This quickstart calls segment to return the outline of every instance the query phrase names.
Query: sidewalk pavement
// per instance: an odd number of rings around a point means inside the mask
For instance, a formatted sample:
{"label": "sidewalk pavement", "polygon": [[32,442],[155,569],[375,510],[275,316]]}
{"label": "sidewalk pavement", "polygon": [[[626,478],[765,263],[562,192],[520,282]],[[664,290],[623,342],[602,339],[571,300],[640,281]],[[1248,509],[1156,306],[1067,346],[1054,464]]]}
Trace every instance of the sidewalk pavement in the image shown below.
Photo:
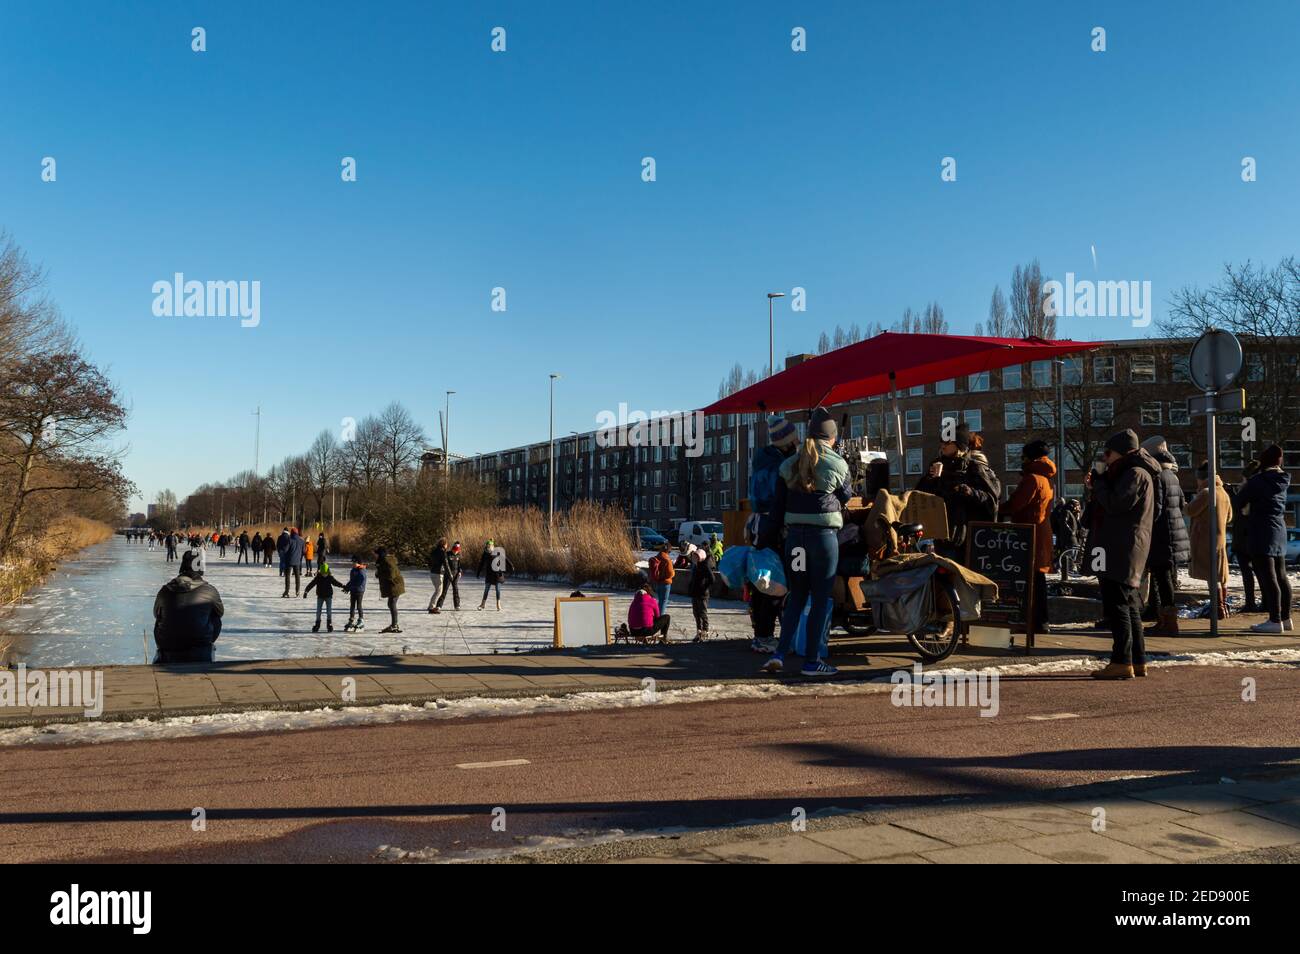
{"label": "sidewalk pavement", "polygon": [[[755,826],[623,842],[616,858],[613,863],[787,863],[994,864],[1115,863],[1150,864],[1268,860],[1260,855],[1300,844],[1300,775],[1280,775],[1232,783],[1170,783],[1168,778],[1148,780],[1124,792],[1111,783],[1087,787],[1090,793],[1067,793],[1059,800],[985,803],[980,807],[945,805],[929,810],[908,809],[807,819],[807,831],[793,833],[791,824]],[[531,861],[574,861],[574,851],[531,857]]]}
{"label": "sidewalk pavement", "polygon": [[[487,655],[375,655],[339,658],[307,658],[180,665],[84,667],[103,670],[104,720],[126,720],[266,709],[312,709],[326,706],[413,703],[478,696],[523,697],[594,691],[641,690],[643,678],[654,678],[658,690],[721,684],[763,683],[778,679],[806,682],[794,669],[782,678],[757,673],[763,657],[750,651],[748,641],[734,639],[700,644],[680,643],[649,647],[616,647]],[[1026,655],[1022,636],[1013,651],[965,648],[940,664],[941,668],[962,668],[1074,658],[1091,658],[1109,651],[1109,635],[1096,630],[1062,629],[1038,637],[1033,655]],[[882,677],[897,669],[910,669],[920,658],[905,640],[889,636],[833,638],[830,660],[840,668],[839,680],[864,680]],[[1247,635],[1243,632],[1251,618],[1229,620],[1223,635],[1210,639],[1207,620],[1183,621],[1184,635],[1148,639],[1151,655],[1298,647],[1300,640],[1289,637]],[[2,706],[0,710],[0,727],[84,720],[81,708]],[[355,680],[355,699],[344,701],[348,677]]]}

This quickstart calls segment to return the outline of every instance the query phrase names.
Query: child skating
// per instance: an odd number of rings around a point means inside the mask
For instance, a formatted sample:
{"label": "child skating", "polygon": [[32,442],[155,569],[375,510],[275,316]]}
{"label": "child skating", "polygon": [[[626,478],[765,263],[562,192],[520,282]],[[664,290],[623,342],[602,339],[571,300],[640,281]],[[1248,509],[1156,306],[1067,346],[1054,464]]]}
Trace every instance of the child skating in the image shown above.
{"label": "child skating", "polygon": [[345,626],[345,631],[359,632],[364,630],[364,622],[362,601],[366,587],[367,579],[366,571],[367,565],[358,558],[354,556],[348,582],[343,587],[344,591],[349,593],[350,599],[348,622]]}
{"label": "child skating", "polygon": [[307,585],[303,592],[303,599],[307,599],[307,595],[314,587],[317,592],[317,600],[316,617],[312,632],[317,633],[320,629],[322,606],[325,611],[327,631],[332,632],[332,590],[337,587],[341,590],[346,590],[345,586],[331,575],[328,563],[322,563],[319,570]]}

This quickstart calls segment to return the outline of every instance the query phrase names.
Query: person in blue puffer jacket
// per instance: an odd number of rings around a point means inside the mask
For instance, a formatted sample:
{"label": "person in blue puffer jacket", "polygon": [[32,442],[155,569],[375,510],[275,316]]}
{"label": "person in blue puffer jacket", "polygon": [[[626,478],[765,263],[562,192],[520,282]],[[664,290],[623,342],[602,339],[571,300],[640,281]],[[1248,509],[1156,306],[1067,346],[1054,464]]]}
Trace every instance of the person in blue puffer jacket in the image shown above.
{"label": "person in blue puffer jacket", "polygon": [[1250,627],[1253,632],[1276,634],[1292,630],[1291,608],[1292,590],[1287,573],[1286,560],[1287,529],[1285,522],[1289,476],[1282,468],[1283,454],[1281,447],[1273,443],[1260,454],[1261,469],[1244,484],[1238,495],[1238,501],[1246,512],[1247,545],[1269,619]]}
{"label": "person in blue puffer jacket", "polygon": [[805,662],[800,673],[806,676],[830,676],[838,671],[824,660],[823,634],[829,629],[829,607],[839,556],[838,532],[843,526],[842,508],[852,496],[850,472],[846,461],[833,450],[838,435],[835,421],[824,408],[815,408],[808,425],[807,435],[797,455],[786,459],[781,466],[773,512],[773,525],[785,528],[784,556],[789,589],[781,619],[781,639],[776,653],[761,667],[764,672],[782,672],[785,655],[790,652],[804,606],[811,600],[807,628]]}

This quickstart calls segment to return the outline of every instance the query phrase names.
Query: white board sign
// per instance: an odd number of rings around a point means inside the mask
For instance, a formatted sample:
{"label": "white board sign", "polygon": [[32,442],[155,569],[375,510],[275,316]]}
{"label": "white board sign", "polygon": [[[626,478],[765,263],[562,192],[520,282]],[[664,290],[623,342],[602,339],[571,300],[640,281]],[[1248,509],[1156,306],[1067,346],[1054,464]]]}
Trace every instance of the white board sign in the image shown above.
{"label": "white board sign", "polygon": [[611,639],[608,599],[603,597],[560,597],[555,599],[554,647],[560,648],[609,644]]}

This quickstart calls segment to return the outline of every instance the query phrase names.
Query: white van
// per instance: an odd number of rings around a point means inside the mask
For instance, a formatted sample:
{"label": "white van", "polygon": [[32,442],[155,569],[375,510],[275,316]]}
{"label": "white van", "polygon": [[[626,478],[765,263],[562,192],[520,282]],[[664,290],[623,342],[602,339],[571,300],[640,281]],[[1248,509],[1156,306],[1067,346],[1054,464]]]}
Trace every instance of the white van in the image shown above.
{"label": "white van", "polygon": [[681,522],[678,533],[678,546],[688,542],[700,547],[706,547],[710,544],[712,535],[716,534],[719,540],[723,539],[724,532],[722,523],[715,521],[686,520]]}

